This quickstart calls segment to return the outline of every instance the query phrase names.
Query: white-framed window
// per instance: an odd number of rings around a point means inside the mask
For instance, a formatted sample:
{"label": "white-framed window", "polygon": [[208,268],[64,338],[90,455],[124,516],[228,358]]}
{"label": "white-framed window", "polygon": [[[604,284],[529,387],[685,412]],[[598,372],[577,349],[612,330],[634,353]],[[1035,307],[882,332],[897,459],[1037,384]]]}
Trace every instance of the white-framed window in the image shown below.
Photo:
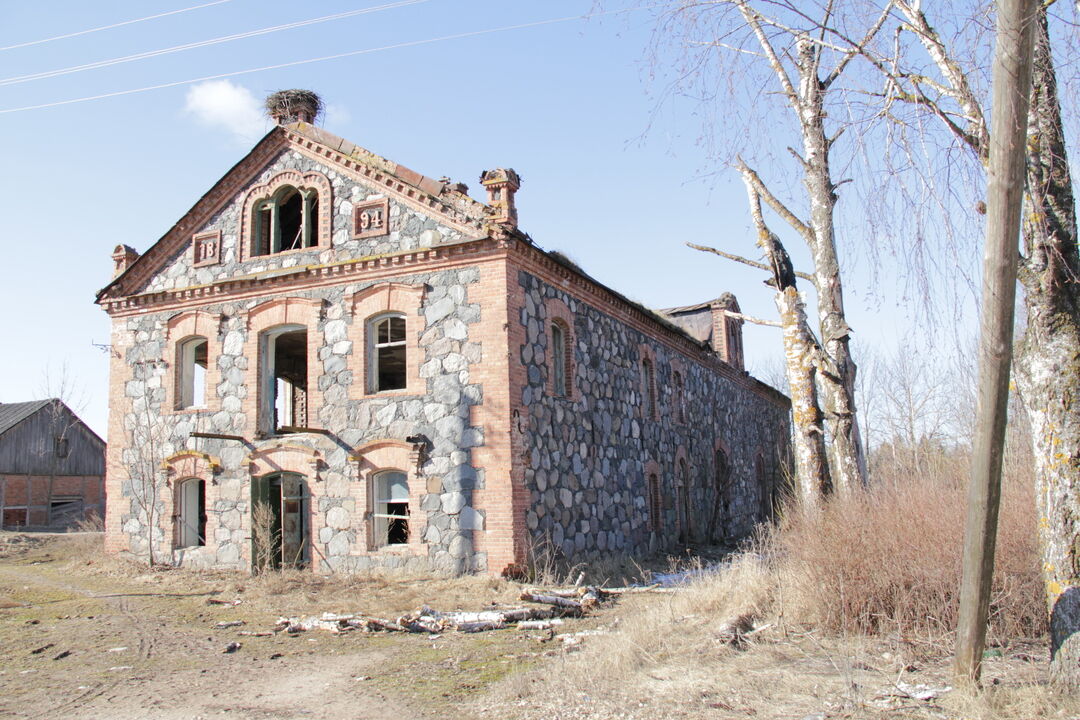
{"label": "white-framed window", "polygon": [[208,361],[208,342],[204,336],[192,336],[181,341],[177,347],[177,365],[179,369],[177,403],[177,409],[193,409],[206,407],[206,377]]}
{"label": "white-framed window", "polygon": [[319,195],[315,188],[297,188],[291,185],[283,185],[271,196],[257,203],[254,208],[252,220],[252,256],[258,256],[318,246]]}
{"label": "white-framed window", "polygon": [[406,319],[403,314],[395,313],[378,316],[369,321],[368,330],[369,356],[369,385],[372,392],[377,392],[406,389],[407,385]]}
{"label": "white-framed window", "polygon": [[205,546],[206,523],[205,482],[199,478],[189,478],[182,481],[179,485],[177,493],[178,508],[176,513],[177,531],[177,548]]}
{"label": "white-framed window", "polygon": [[373,478],[373,524],[374,542],[376,546],[396,545],[407,544],[409,539],[409,491],[407,477],[403,471],[387,470],[375,474]]}

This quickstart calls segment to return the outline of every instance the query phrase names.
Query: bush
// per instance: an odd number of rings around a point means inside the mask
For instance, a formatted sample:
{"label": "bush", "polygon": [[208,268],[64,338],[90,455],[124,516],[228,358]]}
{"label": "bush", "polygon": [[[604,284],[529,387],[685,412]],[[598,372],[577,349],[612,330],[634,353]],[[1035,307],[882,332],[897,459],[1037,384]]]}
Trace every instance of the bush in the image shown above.
{"label": "bush", "polygon": [[[899,633],[903,638],[939,638],[953,631],[957,622],[967,478],[939,475],[909,478],[829,500],[818,513],[793,510],[764,539],[765,550],[777,565],[778,581],[787,584],[783,591],[785,617],[842,633]],[[1039,636],[1047,630],[1036,544],[1034,499],[1030,476],[1012,472],[1003,484],[990,619],[990,641]]]}

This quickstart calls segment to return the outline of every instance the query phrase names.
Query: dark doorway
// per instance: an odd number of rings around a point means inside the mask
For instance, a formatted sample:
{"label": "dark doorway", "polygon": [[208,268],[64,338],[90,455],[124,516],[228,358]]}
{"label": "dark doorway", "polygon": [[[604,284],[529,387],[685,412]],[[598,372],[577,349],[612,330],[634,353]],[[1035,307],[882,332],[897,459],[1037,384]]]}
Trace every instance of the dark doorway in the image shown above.
{"label": "dark doorway", "polygon": [[278,473],[252,479],[252,561],[254,571],[273,569],[306,567],[309,561],[308,520],[310,498],[304,476],[294,473]]}

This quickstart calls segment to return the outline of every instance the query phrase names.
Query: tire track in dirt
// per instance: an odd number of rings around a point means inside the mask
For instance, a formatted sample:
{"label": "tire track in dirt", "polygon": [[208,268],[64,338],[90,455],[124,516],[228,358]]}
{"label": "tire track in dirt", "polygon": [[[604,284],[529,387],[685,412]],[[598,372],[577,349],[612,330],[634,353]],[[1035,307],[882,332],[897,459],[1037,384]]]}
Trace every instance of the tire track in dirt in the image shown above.
{"label": "tire track in dirt", "polygon": [[[35,585],[48,589],[69,592],[88,599],[103,601],[121,617],[124,627],[134,631],[138,638],[138,654],[141,659],[150,659],[156,644],[153,634],[146,631],[132,607],[131,599],[123,595],[99,594],[87,588],[38,574],[30,575],[19,572],[17,567],[0,566],[0,577],[18,583]],[[50,704],[27,715],[28,720],[62,717],[66,713],[74,710],[121,686],[122,678],[102,681],[93,681],[82,691],[56,704]]]}

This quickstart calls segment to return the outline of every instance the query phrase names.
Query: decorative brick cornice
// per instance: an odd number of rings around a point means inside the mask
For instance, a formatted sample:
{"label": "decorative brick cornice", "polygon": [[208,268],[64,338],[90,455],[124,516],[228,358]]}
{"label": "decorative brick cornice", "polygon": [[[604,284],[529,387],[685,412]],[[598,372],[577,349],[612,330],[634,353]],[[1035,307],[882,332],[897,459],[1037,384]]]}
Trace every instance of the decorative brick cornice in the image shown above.
{"label": "decorative brick cornice", "polygon": [[505,255],[513,257],[517,266],[547,279],[602,311],[710,370],[739,384],[786,410],[791,401],[780,392],[725,363],[707,345],[700,343],[669,322],[581,272],[558,261],[526,240],[513,237],[485,237],[444,245],[368,256],[346,261],[271,270],[261,273],[224,279],[210,284],[123,297],[103,298],[98,300],[110,315],[120,317],[149,311],[188,307],[236,300],[287,291],[293,292],[362,280],[370,281],[468,264]]}
{"label": "decorative brick cornice", "polygon": [[341,168],[346,174],[370,184],[391,195],[397,200],[428,213],[437,213],[449,225],[468,235],[476,236],[484,230],[484,224],[492,213],[487,206],[461,193],[446,190],[444,183],[432,180],[401,166],[369,153],[349,154],[320,143],[295,129],[288,129],[286,138],[295,148],[312,159],[322,162],[329,161]]}
{"label": "decorative brick cornice", "polygon": [[[284,149],[292,148],[314,160],[333,163],[342,173],[372,185],[407,205],[428,213],[435,213],[449,226],[477,240],[483,234],[493,212],[488,206],[427,177],[374,155],[354,145],[304,124],[276,127],[214,185],[169,231],[98,294],[97,303],[104,305],[145,284],[153,274],[220,210],[239,195],[241,189],[263,171],[272,158]],[[323,144],[311,135],[334,139],[336,148]],[[327,206],[327,217],[332,211],[332,203]]]}
{"label": "decorative brick cornice", "polygon": [[367,256],[353,260],[270,270],[260,273],[223,279],[214,283],[103,300],[100,304],[114,317],[149,311],[175,309],[236,300],[287,291],[292,292],[364,280],[374,280],[399,276],[404,273],[421,272],[467,264],[505,252],[506,242],[485,238],[476,240],[400,252]]}
{"label": "decorative brick cornice", "polygon": [[511,253],[521,268],[538,275],[550,283],[580,298],[596,308],[710,370],[740,385],[784,409],[790,408],[790,400],[782,393],[724,362],[708,346],[693,339],[681,329],[581,272],[558,261],[536,246],[520,241],[510,241]]}

